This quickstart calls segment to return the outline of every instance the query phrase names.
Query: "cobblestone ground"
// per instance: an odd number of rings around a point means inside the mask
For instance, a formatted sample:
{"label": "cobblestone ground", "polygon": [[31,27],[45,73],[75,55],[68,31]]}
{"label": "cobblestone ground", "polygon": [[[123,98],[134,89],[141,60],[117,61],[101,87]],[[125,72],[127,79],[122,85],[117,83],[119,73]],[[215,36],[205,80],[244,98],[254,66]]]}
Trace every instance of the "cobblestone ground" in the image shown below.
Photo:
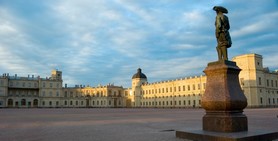
{"label": "cobblestone ground", "polygon": [[[101,109],[91,108],[89,109],[0,109],[0,140],[7,141],[66,141],[137,141],[183,141],[175,137],[175,130],[179,130],[184,129],[189,130],[200,130],[202,125],[201,120],[205,110],[199,109],[124,109]],[[278,108],[271,108],[269,109],[246,109],[244,113],[248,116],[249,129],[256,129],[266,131],[278,131]]]}

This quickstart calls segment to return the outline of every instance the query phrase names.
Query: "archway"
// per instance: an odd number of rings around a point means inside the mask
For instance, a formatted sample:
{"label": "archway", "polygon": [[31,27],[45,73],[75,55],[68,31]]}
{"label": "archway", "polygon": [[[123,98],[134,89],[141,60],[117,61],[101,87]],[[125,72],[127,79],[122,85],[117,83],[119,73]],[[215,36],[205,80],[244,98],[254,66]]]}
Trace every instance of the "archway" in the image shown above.
{"label": "archway", "polygon": [[33,107],[38,107],[38,99],[34,99],[33,102]]}
{"label": "archway", "polygon": [[8,107],[13,107],[13,100],[12,99],[8,99]]}
{"label": "archway", "polygon": [[26,106],[26,99],[22,99],[21,102],[21,106]]}

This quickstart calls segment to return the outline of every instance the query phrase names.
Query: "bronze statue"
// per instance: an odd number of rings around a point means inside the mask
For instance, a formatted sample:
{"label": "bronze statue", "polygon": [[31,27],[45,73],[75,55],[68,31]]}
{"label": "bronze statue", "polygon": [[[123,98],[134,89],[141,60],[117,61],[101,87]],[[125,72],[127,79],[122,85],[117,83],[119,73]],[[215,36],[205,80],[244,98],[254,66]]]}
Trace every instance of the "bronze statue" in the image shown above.
{"label": "bronze statue", "polygon": [[231,38],[229,32],[230,27],[228,18],[224,13],[228,14],[228,10],[225,8],[221,6],[214,6],[213,9],[214,10],[216,11],[217,17],[216,15],[215,26],[216,28],[215,33],[217,40],[218,45],[217,45],[216,49],[218,54],[218,60],[228,60],[228,57],[227,48],[231,47],[232,43]]}

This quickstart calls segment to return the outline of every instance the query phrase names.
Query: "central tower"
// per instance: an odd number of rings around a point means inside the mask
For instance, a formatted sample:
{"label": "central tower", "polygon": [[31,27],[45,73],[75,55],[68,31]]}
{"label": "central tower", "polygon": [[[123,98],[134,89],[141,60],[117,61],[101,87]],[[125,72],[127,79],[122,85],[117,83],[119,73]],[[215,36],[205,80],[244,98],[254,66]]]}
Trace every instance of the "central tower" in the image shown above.
{"label": "central tower", "polygon": [[147,78],[145,74],[143,73],[142,72],[141,68],[138,68],[137,71],[137,73],[133,75],[132,80],[132,102],[134,107],[140,107],[141,105],[141,101],[142,87],[141,89],[142,84],[147,83]]}

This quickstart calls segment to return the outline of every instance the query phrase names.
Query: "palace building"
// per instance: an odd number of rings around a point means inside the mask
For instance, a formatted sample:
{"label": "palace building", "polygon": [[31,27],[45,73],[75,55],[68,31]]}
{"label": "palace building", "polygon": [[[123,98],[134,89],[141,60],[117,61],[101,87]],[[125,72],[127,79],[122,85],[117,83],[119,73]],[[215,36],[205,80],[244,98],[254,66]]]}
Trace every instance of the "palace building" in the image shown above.
{"label": "palace building", "polygon": [[[73,107],[122,107],[138,107],[161,108],[172,108],[201,107],[201,98],[205,91],[206,87],[206,77],[205,75],[182,78],[177,79],[151,83],[149,83],[147,77],[140,68],[136,72],[132,77],[132,88],[125,88],[111,84],[93,87],[81,85],[77,85],[74,87],[67,87],[66,83],[63,88],[62,72],[57,70],[53,70],[50,77],[42,78],[28,75],[28,77],[11,76],[7,73],[4,73],[0,78],[0,107],[18,107],[22,108],[35,107],[54,107],[58,108]],[[263,67],[263,59],[261,55],[255,54],[245,54],[233,58],[232,61],[235,61],[242,70],[239,75],[239,79],[241,87],[248,101],[248,107],[271,107],[278,106],[278,71],[271,71],[267,68]]]}

